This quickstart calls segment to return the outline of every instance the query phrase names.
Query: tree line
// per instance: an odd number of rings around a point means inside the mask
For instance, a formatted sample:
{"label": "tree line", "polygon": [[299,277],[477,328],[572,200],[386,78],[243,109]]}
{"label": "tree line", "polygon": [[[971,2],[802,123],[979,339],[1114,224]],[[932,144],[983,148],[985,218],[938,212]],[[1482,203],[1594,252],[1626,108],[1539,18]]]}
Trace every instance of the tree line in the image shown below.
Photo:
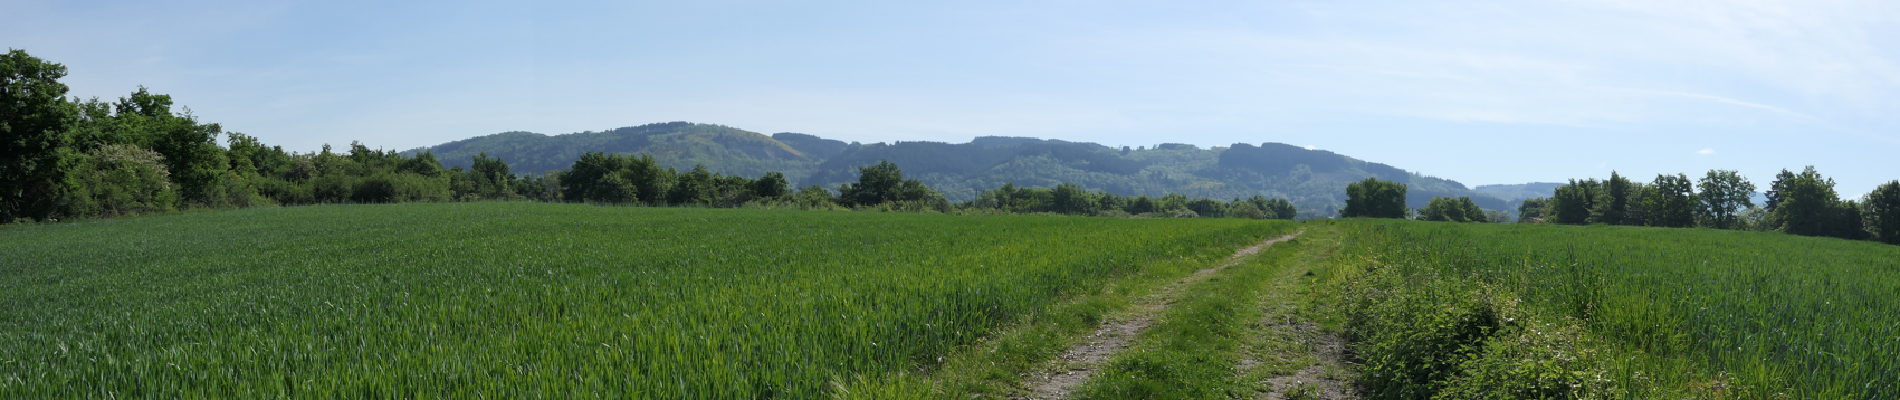
{"label": "tree line", "polygon": [[[1614,172],[1608,180],[1572,180],[1556,189],[1552,197],[1527,199],[1518,209],[1520,223],[1595,224],[1683,228],[1698,227],[1781,232],[1806,236],[1822,236],[1856,240],[1874,240],[1900,245],[1900,179],[1881,184],[1861,200],[1843,200],[1835,188],[1835,182],[1808,166],[1799,173],[1783,169],[1767,187],[1765,204],[1756,205],[1751,197],[1758,187],[1733,170],[1713,170],[1694,181],[1684,174],[1660,174],[1650,182],[1634,182]],[[1467,199],[1433,198],[1425,209],[1411,210],[1405,206],[1406,185],[1370,178],[1348,185],[1347,207],[1341,211],[1341,217],[1402,218],[1460,222],[1501,222],[1501,213],[1479,209]]]}
{"label": "tree line", "polygon": [[1614,172],[1608,180],[1572,180],[1556,189],[1553,197],[1527,200],[1520,208],[1520,218],[1567,224],[1597,224],[1685,228],[1694,227],[1782,232],[1806,236],[1822,236],[1856,240],[1877,240],[1900,245],[1900,179],[1879,185],[1863,199],[1843,199],[1837,191],[1835,182],[1808,166],[1798,173],[1783,169],[1764,190],[1765,204],[1756,204],[1752,198],[1757,186],[1733,170],[1712,170],[1693,182],[1684,174],[1661,174],[1648,183],[1632,181]]}
{"label": "tree line", "polygon": [[1508,216],[1501,211],[1483,209],[1467,196],[1453,197],[1435,196],[1430,199],[1425,207],[1414,210],[1407,207],[1408,185],[1376,178],[1368,178],[1363,181],[1348,184],[1347,190],[1348,198],[1346,207],[1340,211],[1342,217],[1385,218],[1398,218],[1454,222],[1507,222]]}
{"label": "tree line", "polygon": [[505,160],[481,152],[472,156],[470,167],[444,168],[431,151],[408,156],[352,142],[346,151],[290,152],[239,132],[224,132],[219,124],[201,122],[186,109],[176,111],[171,97],[142,88],[113,102],[67,98],[66,67],[33,57],[22,50],[10,50],[0,61],[0,223],[144,215],[186,208],[230,208],[271,205],[501,200],[559,201],[658,206],[757,207],[996,213],[1042,213],[1101,216],[1293,218],[1298,212],[1287,199],[1248,198],[1223,201],[1172,194],[1157,198],[1120,196],[1064,183],[1054,188],[1023,188],[1010,184],[984,191],[975,200],[954,203],[917,179],[906,179],[897,165],[888,161],[857,167],[858,182],[843,184],[835,191],[814,185],[792,191],[783,172],[767,172],[757,179],[709,172],[702,164],[687,172],[660,165],[650,156],[588,152],[566,169],[536,173],[516,173]]}

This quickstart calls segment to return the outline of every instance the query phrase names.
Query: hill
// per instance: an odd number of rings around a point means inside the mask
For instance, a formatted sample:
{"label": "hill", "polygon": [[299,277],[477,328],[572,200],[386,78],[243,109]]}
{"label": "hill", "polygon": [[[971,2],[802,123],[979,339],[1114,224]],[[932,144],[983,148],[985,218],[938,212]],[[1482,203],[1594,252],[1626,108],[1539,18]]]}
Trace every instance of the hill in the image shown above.
{"label": "hill", "polygon": [[1525,199],[1549,197],[1553,196],[1556,189],[1565,183],[1538,182],[1519,184],[1504,184],[1478,185],[1472,190],[1514,203]]}
{"label": "hill", "polygon": [[796,186],[819,185],[831,189],[856,178],[855,168],[887,159],[900,165],[907,175],[940,190],[951,200],[970,200],[981,191],[1009,183],[1032,187],[1051,187],[1063,181],[1120,195],[1160,195],[1177,192],[1191,197],[1236,198],[1257,195],[1286,198],[1297,204],[1306,218],[1331,216],[1344,205],[1346,184],[1371,177],[1409,184],[1408,204],[1422,208],[1432,196],[1470,196],[1481,208],[1503,210],[1510,206],[1505,197],[1472,190],[1459,182],[1426,176],[1389,165],[1361,160],[1324,150],[1312,150],[1280,143],[1238,144],[1204,149],[1188,144],[1164,144],[1151,148],[1114,148],[1094,143],[997,136],[978,137],[967,143],[923,142],[851,143],[798,133],[762,134],[720,125],[670,122],[592,132],[549,135],[526,132],[511,132],[482,136],[408,151],[431,151],[448,166],[468,166],[473,155],[484,152],[510,162],[515,172],[541,172],[566,168],[585,151],[651,155],[662,164],[684,170],[700,164],[717,173],[757,176],[769,171],[783,172]]}

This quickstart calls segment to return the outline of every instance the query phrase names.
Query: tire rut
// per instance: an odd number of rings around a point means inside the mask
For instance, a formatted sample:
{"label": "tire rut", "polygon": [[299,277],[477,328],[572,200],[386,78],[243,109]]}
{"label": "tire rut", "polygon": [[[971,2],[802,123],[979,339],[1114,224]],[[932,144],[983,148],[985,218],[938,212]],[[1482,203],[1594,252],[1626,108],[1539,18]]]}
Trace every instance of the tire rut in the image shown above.
{"label": "tire rut", "polygon": [[1226,267],[1237,265],[1246,258],[1276,243],[1299,237],[1303,230],[1289,235],[1273,238],[1239,250],[1224,263],[1215,267],[1199,270],[1188,276],[1171,283],[1144,297],[1132,307],[1133,313],[1106,321],[1082,343],[1076,344],[1059,356],[1048,371],[1055,371],[1037,375],[1028,383],[1029,395],[1017,399],[1046,400],[1066,399],[1073,390],[1089,380],[1104,362],[1127,347],[1135,337],[1154,323],[1157,316],[1180,297],[1181,290],[1200,283]]}

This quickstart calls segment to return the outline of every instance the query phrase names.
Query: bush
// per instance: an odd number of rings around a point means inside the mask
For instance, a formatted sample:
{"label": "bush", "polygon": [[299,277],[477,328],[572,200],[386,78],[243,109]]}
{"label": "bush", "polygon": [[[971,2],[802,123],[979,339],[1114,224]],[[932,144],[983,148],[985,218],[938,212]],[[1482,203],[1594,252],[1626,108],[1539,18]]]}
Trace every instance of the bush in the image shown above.
{"label": "bush", "polygon": [[145,214],[173,210],[177,200],[177,195],[170,184],[168,171],[160,154],[132,145],[105,145],[83,156],[75,175],[80,184],[67,205],[69,215],[85,217],[107,217]]}
{"label": "bush", "polygon": [[1372,399],[1491,399],[1580,398],[1603,390],[1609,383],[1602,378],[1602,363],[1588,349],[1580,322],[1566,317],[1561,323],[1537,323],[1516,298],[1489,284],[1426,273],[1404,275],[1395,267],[1373,267],[1365,276],[1346,286],[1343,307],[1347,314],[1348,337],[1354,342],[1354,352],[1363,364],[1360,380],[1363,395]]}

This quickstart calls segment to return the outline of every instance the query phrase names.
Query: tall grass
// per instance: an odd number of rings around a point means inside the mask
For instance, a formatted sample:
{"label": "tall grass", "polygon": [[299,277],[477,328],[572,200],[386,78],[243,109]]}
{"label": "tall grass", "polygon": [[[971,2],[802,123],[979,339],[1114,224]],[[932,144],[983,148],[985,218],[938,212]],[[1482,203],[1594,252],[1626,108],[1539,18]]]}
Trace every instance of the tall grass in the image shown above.
{"label": "tall grass", "polygon": [[262,209],[0,229],[0,344],[0,398],[100,397],[381,398],[457,397],[811,398],[854,376],[928,370],[940,356],[992,333],[997,326],[1154,261],[1184,257],[1217,258],[1276,229],[1245,220],[1139,220],[1045,217],[958,217],[916,214],[633,208],[523,203],[468,203],[335,206]]}
{"label": "tall grass", "polygon": [[1578,322],[1607,355],[1603,367],[1614,393],[1631,398],[1686,395],[1714,398],[1740,396],[1846,399],[1882,399],[1900,396],[1900,247],[1863,242],[1750,232],[1593,226],[1455,224],[1406,221],[1348,221],[1350,243],[1342,253],[1356,255],[1362,264],[1392,267],[1417,284],[1439,278],[1464,279],[1501,291],[1551,322],[1566,319]]}

